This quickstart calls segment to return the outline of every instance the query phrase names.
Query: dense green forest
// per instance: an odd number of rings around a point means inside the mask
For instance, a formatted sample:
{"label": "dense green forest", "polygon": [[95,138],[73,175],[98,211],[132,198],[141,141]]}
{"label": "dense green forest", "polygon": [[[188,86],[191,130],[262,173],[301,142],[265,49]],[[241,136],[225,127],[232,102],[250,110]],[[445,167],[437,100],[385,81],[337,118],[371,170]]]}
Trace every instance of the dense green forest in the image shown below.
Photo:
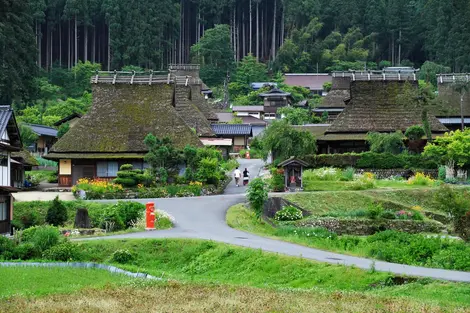
{"label": "dense green forest", "polygon": [[[435,71],[468,71],[470,62],[470,2],[466,0],[441,1],[435,0],[195,0],[156,0],[152,1],[96,0],[0,0],[0,59],[2,63],[0,74],[0,103],[16,102],[20,110],[43,102],[44,112],[48,102],[59,99],[66,101],[69,97],[82,98],[84,89],[79,87],[72,69],[97,68],[112,70],[130,66],[153,69],[166,69],[169,63],[201,62],[204,66],[209,85],[222,85],[227,72],[235,72],[238,62],[250,53],[259,61],[265,64],[267,73],[271,75],[277,72],[308,72],[370,68],[378,68],[388,65],[412,65],[417,67],[431,60]],[[224,62],[217,61],[221,56]]]}

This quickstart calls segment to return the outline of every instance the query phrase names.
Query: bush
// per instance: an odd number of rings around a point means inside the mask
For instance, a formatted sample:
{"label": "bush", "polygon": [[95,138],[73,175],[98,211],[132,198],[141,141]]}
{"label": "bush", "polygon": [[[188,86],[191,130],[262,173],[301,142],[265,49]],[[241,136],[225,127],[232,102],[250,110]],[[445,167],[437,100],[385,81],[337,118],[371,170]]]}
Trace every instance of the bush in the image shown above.
{"label": "bush", "polygon": [[438,179],[444,181],[446,178],[446,167],[444,166],[439,166],[438,171]]}
{"label": "bush", "polygon": [[342,176],[340,180],[345,181],[353,181],[354,179],[355,169],[351,167],[348,167],[346,170],[342,171]]}
{"label": "bush", "polygon": [[68,217],[67,214],[67,209],[59,199],[58,196],[52,201],[52,203],[47,212],[46,216],[45,221],[51,225],[57,226],[61,226],[62,225],[66,222]]}
{"label": "bush", "polygon": [[118,212],[118,213],[126,227],[131,227],[137,220],[143,216],[145,209],[145,205],[142,204],[137,202],[124,202],[120,201],[112,207]]}
{"label": "bush", "polygon": [[301,210],[292,206],[286,206],[281,210],[277,212],[276,213],[274,219],[280,221],[292,221],[299,220],[303,218],[303,214]]}
{"label": "bush", "polygon": [[273,192],[283,192],[285,188],[285,181],[284,170],[282,169],[272,168],[271,173],[272,177],[270,183],[270,187]]}
{"label": "bush", "polygon": [[125,224],[121,216],[115,207],[111,207],[104,210],[101,219],[100,228],[104,229],[108,231],[117,231],[125,229]]}
{"label": "bush", "polygon": [[304,171],[302,177],[303,181],[339,181],[342,175],[342,173],[340,169],[332,168],[318,168],[320,169],[308,170]]}
{"label": "bush", "polygon": [[40,218],[38,212],[34,211],[36,210],[32,210],[22,211],[18,212],[15,210],[14,220],[12,222],[13,226],[18,229],[23,229],[27,228],[41,224]]}
{"label": "bush", "polygon": [[32,243],[35,247],[40,253],[58,244],[60,240],[60,233],[58,228],[51,226],[37,226],[26,229],[22,233],[21,240],[28,243]]}
{"label": "bush", "polygon": [[263,212],[264,204],[268,198],[268,194],[267,187],[264,181],[260,178],[254,178],[250,183],[248,187],[247,194],[247,198],[249,202],[257,217],[260,218]]}
{"label": "bush", "polygon": [[372,132],[368,133],[366,139],[370,146],[370,151],[377,153],[384,153],[399,154],[404,150],[403,135],[400,131],[396,131],[398,132],[388,134]]}
{"label": "bush", "polygon": [[32,259],[38,256],[39,255],[38,250],[32,243],[22,243],[15,247],[14,251],[13,252],[13,258],[17,259],[26,260]]}
{"label": "bush", "polygon": [[419,125],[415,125],[406,129],[405,134],[406,137],[410,140],[418,140],[422,139],[423,136],[425,136],[425,131],[423,127]]}
{"label": "bush", "polygon": [[219,182],[222,177],[221,177],[218,164],[219,160],[216,158],[203,158],[199,163],[199,167],[196,175],[199,181],[203,182],[217,186],[219,185]]}
{"label": "bush", "polygon": [[378,218],[383,214],[384,210],[381,204],[370,204],[367,209],[366,212],[366,214],[367,218],[372,219],[374,220]]}
{"label": "bush", "polygon": [[54,246],[47,250],[43,252],[42,257],[47,260],[58,261],[76,261],[81,259],[81,255],[79,247],[77,245],[70,242],[64,242],[64,243]]}
{"label": "bush", "polygon": [[379,216],[380,218],[385,219],[392,220],[396,219],[396,213],[394,211],[388,210],[384,210],[386,211],[381,212]]}
{"label": "bush", "polygon": [[411,185],[426,186],[432,186],[434,183],[435,182],[431,177],[419,172],[414,176],[412,177],[407,181],[407,184]]}
{"label": "bush", "polygon": [[13,252],[15,248],[15,246],[14,242],[10,239],[3,236],[0,236],[0,258],[7,259],[11,259],[13,255]]}
{"label": "bush", "polygon": [[125,264],[131,262],[134,258],[133,254],[130,251],[126,250],[116,250],[112,255],[112,261],[122,264]]}

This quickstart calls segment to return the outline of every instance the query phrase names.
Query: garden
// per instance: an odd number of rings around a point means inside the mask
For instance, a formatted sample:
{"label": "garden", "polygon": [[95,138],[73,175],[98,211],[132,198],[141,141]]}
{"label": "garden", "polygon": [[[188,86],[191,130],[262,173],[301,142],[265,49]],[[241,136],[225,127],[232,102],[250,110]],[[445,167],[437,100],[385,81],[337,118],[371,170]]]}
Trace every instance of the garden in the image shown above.
{"label": "garden", "polygon": [[[426,188],[410,189],[359,189],[288,194],[281,198],[268,198],[269,185],[261,179],[254,179],[248,189],[248,204],[234,206],[227,212],[227,223],[232,227],[257,234],[321,249],[397,263],[457,270],[470,271],[470,243],[470,200],[468,188],[445,184],[435,187],[435,182],[423,175],[422,177],[413,177],[402,184],[412,184],[420,180],[426,181]],[[327,178],[341,181],[349,171],[314,170],[307,176],[319,181]],[[366,173],[357,179],[361,180],[370,179]]]}
{"label": "garden", "polygon": [[150,134],[146,137],[145,142],[149,149],[149,153],[145,156],[145,160],[150,167],[144,170],[133,168],[132,164],[123,164],[117,173],[117,178],[113,180],[91,179],[82,178],[72,188],[75,197],[83,199],[117,199],[187,197],[208,195],[222,193],[231,178],[227,174],[238,166],[238,162],[234,159],[224,160],[220,151],[213,148],[198,148],[187,145],[183,150],[179,150],[174,147],[172,141],[168,138],[159,139]]}

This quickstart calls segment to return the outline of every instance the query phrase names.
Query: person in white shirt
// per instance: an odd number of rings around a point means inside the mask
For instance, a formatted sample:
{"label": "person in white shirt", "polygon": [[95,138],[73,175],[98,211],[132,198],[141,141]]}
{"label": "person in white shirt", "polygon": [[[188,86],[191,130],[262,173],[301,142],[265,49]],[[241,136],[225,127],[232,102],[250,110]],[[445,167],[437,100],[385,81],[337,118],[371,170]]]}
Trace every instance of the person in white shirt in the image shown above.
{"label": "person in white shirt", "polygon": [[238,188],[239,186],[239,181],[241,177],[241,172],[238,168],[238,166],[234,172],[235,182],[235,183]]}

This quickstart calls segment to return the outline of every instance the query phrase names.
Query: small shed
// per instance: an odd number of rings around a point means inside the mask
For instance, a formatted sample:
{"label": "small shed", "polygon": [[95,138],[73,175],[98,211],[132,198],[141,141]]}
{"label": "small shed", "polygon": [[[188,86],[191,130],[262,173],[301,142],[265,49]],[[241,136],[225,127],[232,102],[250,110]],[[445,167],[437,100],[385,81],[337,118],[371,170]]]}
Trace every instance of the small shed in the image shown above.
{"label": "small shed", "polygon": [[304,167],[308,167],[309,165],[308,163],[295,157],[292,157],[282,162],[278,166],[278,168],[283,168],[285,177],[285,186],[288,188],[303,188],[302,175]]}

